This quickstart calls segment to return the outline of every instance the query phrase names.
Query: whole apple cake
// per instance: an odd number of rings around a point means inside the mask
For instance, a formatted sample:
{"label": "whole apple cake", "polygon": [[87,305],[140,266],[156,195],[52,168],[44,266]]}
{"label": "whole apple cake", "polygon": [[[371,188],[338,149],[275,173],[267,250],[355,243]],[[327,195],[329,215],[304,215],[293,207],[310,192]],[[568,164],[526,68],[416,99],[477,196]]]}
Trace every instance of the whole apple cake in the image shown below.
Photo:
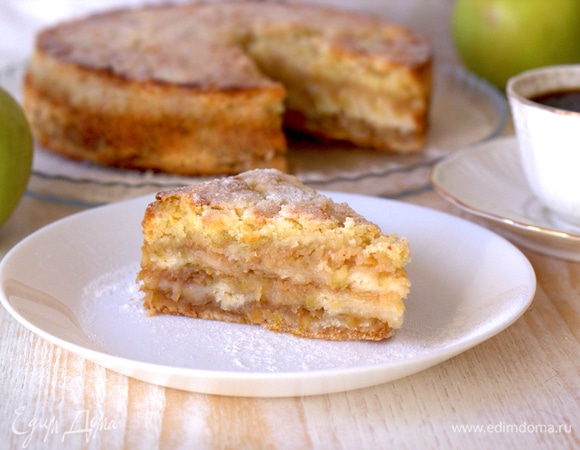
{"label": "whole apple cake", "polygon": [[24,84],[24,105],[37,141],[46,148],[72,158],[112,166],[187,175],[235,174],[253,168],[269,167],[287,171],[285,126],[327,139],[349,141],[357,146],[398,153],[419,152],[425,142],[431,86],[431,49],[427,40],[407,29],[373,17],[313,5],[256,1],[167,4],[104,12],[51,26],[39,32]]}
{"label": "whole apple cake", "polygon": [[138,281],[144,294],[144,306],[152,313],[167,313],[199,318],[260,325],[270,330],[290,333],[303,337],[336,340],[381,340],[389,337],[402,325],[405,306],[403,301],[409,292],[410,284],[405,267],[411,258],[407,240],[394,234],[383,234],[377,225],[368,221],[345,203],[338,203],[301,183],[294,177],[274,169],[256,169],[234,176],[213,180],[159,193],[146,210],[142,223],[144,239]]}

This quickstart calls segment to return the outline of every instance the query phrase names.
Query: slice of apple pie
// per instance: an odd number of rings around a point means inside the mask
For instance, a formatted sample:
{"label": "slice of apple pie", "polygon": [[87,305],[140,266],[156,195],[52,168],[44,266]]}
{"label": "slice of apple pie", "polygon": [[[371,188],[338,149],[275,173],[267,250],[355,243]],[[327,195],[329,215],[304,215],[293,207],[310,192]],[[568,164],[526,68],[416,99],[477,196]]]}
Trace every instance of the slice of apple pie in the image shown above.
{"label": "slice of apple pie", "polygon": [[274,169],[257,169],[235,176],[213,180],[159,193],[146,210],[142,224],[144,237],[141,266],[138,277],[144,296],[144,304],[151,314],[160,312],[200,318],[260,325],[271,330],[291,333],[301,337],[341,340],[379,340],[389,337],[401,326],[405,307],[403,301],[409,290],[410,284],[405,268],[411,254],[406,239],[393,234],[383,234],[378,226],[365,219],[345,203],[337,203],[303,184],[296,178]]}

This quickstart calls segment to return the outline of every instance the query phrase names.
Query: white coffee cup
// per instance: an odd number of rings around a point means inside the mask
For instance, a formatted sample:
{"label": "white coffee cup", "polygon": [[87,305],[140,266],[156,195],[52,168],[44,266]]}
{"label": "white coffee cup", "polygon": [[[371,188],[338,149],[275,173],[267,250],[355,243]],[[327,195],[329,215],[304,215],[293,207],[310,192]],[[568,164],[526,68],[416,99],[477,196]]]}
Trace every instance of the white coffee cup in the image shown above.
{"label": "white coffee cup", "polygon": [[580,229],[580,113],[544,105],[530,99],[539,95],[559,91],[580,90],[580,65],[562,65],[545,67],[524,72],[513,77],[508,81],[506,89],[512,113],[515,130],[518,142],[519,152],[524,171],[532,192],[551,212],[556,225],[570,226]]}

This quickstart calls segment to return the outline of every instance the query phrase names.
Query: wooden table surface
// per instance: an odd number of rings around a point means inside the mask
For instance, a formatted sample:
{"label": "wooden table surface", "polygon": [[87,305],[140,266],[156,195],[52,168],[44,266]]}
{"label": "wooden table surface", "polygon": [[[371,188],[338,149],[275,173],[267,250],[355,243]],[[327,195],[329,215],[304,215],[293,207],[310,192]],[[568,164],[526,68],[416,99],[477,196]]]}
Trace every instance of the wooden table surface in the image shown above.
{"label": "wooden table surface", "polygon": [[[555,449],[580,448],[580,264],[550,257],[522,249],[536,272],[538,287],[531,306],[517,322],[491,339],[439,365],[396,381],[356,391],[308,397],[284,398],[243,398],[212,396],[169,389],[132,379],[101,367],[52,344],[31,332],[14,320],[4,308],[0,309],[0,449],[221,449],[396,449],[400,448]],[[0,258],[21,239],[45,225],[79,211],[82,207],[40,199],[30,193],[25,196],[12,217],[0,230]],[[464,216],[461,212],[430,190],[398,200]]]}

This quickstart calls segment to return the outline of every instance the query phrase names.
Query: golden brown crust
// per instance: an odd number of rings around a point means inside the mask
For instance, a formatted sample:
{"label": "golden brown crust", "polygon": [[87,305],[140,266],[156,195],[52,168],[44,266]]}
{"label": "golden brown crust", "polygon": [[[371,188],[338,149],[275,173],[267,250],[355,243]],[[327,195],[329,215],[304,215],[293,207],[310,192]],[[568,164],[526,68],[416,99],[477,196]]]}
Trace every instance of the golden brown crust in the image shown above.
{"label": "golden brown crust", "polygon": [[125,168],[147,169],[185,175],[203,175],[241,172],[253,168],[273,167],[286,170],[286,143],[281,128],[281,112],[284,92],[280,86],[271,86],[258,89],[230,90],[196,90],[190,87],[150,81],[139,82],[124,80],[105,70],[95,71],[73,64],[62,64],[39,52],[25,79],[24,106],[39,144],[72,158],[100,164]]}
{"label": "golden brown crust", "polygon": [[247,1],[154,6],[103,13],[51,27],[40,32],[24,86],[24,104],[37,140],[45,147],[76,159],[86,159],[99,164],[191,175],[234,174],[253,168],[271,167],[286,170],[286,140],[281,128],[283,120],[286,126],[329,139],[347,140],[357,145],[403,153],[420,151],[426,138],[432,61],[428,42],[408,30],[371,17],[309,5]]}
{"label": "golden brown crust", "polygon": [[294,177],[272,169],[245,172],[237,176],[213,180],[159,193],[146,210],[142,221],[144,240],[139,278],[144,294],[144,305],[151,311],[261,325],[271,330],[289,332],[300,336],[330,339],[385,339],[402,325],[405,298],[410,286],[405,267],[409,259],[409,248],[405,238],[383,234],[378,226],[358,214],[346,204],[339,204],[305,186]]}

